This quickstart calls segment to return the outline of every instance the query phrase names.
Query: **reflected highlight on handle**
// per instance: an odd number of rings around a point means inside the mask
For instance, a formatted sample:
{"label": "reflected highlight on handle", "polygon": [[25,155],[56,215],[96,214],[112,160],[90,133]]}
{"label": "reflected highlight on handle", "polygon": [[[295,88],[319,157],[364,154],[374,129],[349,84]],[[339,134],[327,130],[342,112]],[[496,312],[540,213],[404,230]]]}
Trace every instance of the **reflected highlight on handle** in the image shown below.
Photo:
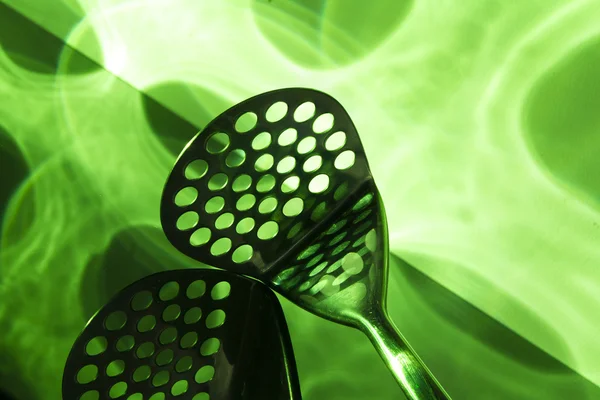
{"label": "reflected highlight on handle", "polygon": [[450,400],[450,397],[402,336],[390,320],[386,313],[380,310],[370,314],[368,318],[361,321],[361,328],[367,335],[394,376],[409,400]]}

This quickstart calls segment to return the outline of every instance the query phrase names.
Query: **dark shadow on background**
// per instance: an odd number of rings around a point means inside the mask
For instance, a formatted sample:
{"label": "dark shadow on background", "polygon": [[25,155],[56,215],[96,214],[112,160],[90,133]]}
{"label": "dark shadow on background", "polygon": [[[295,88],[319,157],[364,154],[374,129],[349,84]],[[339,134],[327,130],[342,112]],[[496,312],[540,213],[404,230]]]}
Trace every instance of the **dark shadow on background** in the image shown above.
{"label": "dark shadow on background", "polygon": [[[215,94],[200,87],[174,81],[176,82],[166,82],[147,88],[143,101],[143,105],[147,120],[155,135],[158,139],[174,156],[178,156],[189,141],[216,116],[208,110],[205,104],[219,104],[222,108],[219,113],[229,108],[230,104]],[[174,117],[173,113],[152,98],[161,99],[161,102],[167,103],[171,106],[175,103],[179,114],[185,118]]]}
{"label": "dark shadow on background", "polygon": [[[410,286],[419,297],[422,302],[428,305],[431,311],[439,316],[465,335],[526,367],[540,372],[544,382],[528,381],[526,385],[542,385],[555,394],[557,398],[562,398],[585,399],[591,399],[600,398],[600,388],[563,363],[488,315],[430,278],[398,257],[391,255],[393,263],[401,273],[401,279],[405,280],[405,286]],[[554,334],[557,343],[565,343],[562,339],[555,335],[550,327],[539,324],[539,329],[546,329],[548,334]],[[511,387],[508,376],[506,391]],[[540,320],[535,315],[531,315],[532,320]],[[502,297],[508,301],[507,295]]]}
{"label": "dark shadow on background", "polygon": [[13,221],[12,219],[10,226],[5,226],[6,220],[6,212],[10,201],[19,188],[26,180],[30,173],[29,167],[18,145],[8,133],[0,125],[0,227],[3,233],[7,233],[6,236],[0,234],[0,248],[6,246],[10,246],[13,242],[18,241],[31,225],[34,218],[35,208],[33,202],[34,197],[30,195],[23,197],[23,203],[19,207],[20,213]]}
{"label": "dark shadow on background", "polygon": [[[59,39],[49,33],[33,22],[6,5],[0,3],[0,43],[10,59],[20,67],[38,73],[52,75],[57,74],[60,57],[64,49],[71,49]],[[78,52],[70,51],[67,63],[60,72],[66,74],[79,75],[102,69],[100,65]],[[93,43],[89,50],[101,55],[100,46],[96,36],[86,43]]]}
{"label": "dark shadow on background", "polygon": [[159,227],[145,226],[138,226],[122,230],[115,235],[104,253],[92,257],[85,268],[80,287],[80,300],[84,311],[83,320],[87,321],[119,291],[136,281],[157,272],[168,270],[189,268],[191,264],[201,268],[201,263],[190,263],[186,257],[178,253],[170,244]]}
{"label": "dark shadow on background", "polygon": [[[572,374],[574,371],[553,357],[474,306],[461,298],[397,257],[394,256],[403,276],[419,295],[423,302],[427,304],[442,318],[469,336],[502,354],[518,362],[531,368],[546,372]],[[557,342],[563,341],[555,334],[551,328],[540,324],[539,328],[556,337]],[[530,314],[531,320],[540,320],[535,315]],[[509,301],[507,296],[503,296],[503,301]]]}
{"label": "dark shadow on background", "polygon": [[[34,72],[54,75],[55,73],[78,75],[101,70],[107,74],[111,74],[100,64],[67,45],[63,41],[3,3],[0,3],[0,44],[11,59],[21,67]],[[173,111],[159,101],[152,98],[152,93],[144,93],[118,77],[114,77],[140,94],[153,128],[163,142],[173,149],[181,143],[185,144],[200,128],[190,122],[183,116]],[[68,60],[65,66],[59,72],[57,69],[62,51]],[[190,91],[181,83],[176,89],[178,96]],[[102,54],[99,43],[95,40],[98,45],[98,54]],[[178,155],[183,146],[175,153]],[[158,93],[162,93],[159,87]]]}
{"label": "dark shadow on background", "polygon": [[[16,398],[11,395],[7,392],[6,392],[1,389],[0,390],[0,400],[16,400]],[[0,382],[4,381],[1,378],[0,377]],[[29,398],[35,398],[33,396]]]}
{"label": "dark shadow on background", "polygon": [[[186,145],[202,127],[206,125],[212,118],[208,115],[202,106],[198,105],[198,117],[204,122],[201,124],[195,123],[196,127],[185,120],[173,117],[173,113],[168,110],[149,96],[144,96],[142,103],[146,114],[146,118],[154,134],[161,143],[173,156],[178,156]],[[191,104],[196,104],[197,100],[191,96],[190,90],[180,83],[168,83],[159,87],[149,88],[148,94],[153,95],[157,94],[159,96],[168,93],[169,96],[178,97],[181,102],[185,102]]]}
{"label": "dark shadow on background", "polygon": [[[86,321],[119,290],[134,281],[157,271],[200,266],[174,251],[158,227],[138,227],[123,232],[115,238],[105,253],[97,256],[88,265],[82,282],[81,299],[85,314],[82,318],[82,330]],[[94,71],[109,74],[103,67],[65,44],[48,32],[4,4],[0,4],[0,44],[14,62],[30,71],[47,74],[57,73],[57,65],[61,52],[66,52],[69,59],[66,68],[61,68],[59,73],[82,74]],[[18,147],[6,132],[2,131],[0,135],[0,171],[12,171],[6,176],[3,172],[0,182],[0,206],[3,211],[15,191],[31,173]],[[36,384],[29,373],[16,367],[18,355],[7,347],[0,349],[0,361],[4,375],[0,376],[0,391],[10,392],[15,400],[40,400],[34,388]],[[174,141],[173,147],[178,146],[177,155],[187,141],[199,130],[180,116],[125,82],[123,82],[142,97],[154,113],[160,113],[160,123],[169,128],[160,132],[165,142]],[[18,214],[14,219],[23,225],[27,218],[33,219],[33,214],[27,213],[23,205],[19,205]],[[15,238],[11,221],[9,238]],[[24,197],[33,200],[34,196],[28,195]]]}

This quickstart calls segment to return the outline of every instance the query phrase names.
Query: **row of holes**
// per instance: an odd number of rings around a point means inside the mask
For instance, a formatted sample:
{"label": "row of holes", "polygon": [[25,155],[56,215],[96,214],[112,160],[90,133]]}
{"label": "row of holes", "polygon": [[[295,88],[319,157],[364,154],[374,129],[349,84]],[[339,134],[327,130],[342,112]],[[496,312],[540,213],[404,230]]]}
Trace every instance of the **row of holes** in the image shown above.
{"label": "row of holes", "polygon": [[[207,152],[214,155],[222,153],[229,149],[231,142],[229,135],[223,132],[215,132],[206,140],[206,148]],[[346,134],[342,131],[337,131],[325,139],[325,149],[332,152],[341,149],[346,143]],[[251,143],[251,147],[256,151],[261,151],[267,149],[273,142],[272,134],[265,131],[256,135]],[[294,128],[286,128],[278,137],[277,142],[279,146],[284,147],[293,145],[298,139],[298,131]],[[226,165],[232,168],[239,167],[244,161],[246,157],[246,152],[242,149],[234,149],[226,156]],[[302,155],[314,151],[316,147],[316,139],[312,135],[304,138],[297,144],[297,152]]]}
{"label": "row of holes", "polygon": [[[199,191],[195,188],[190,186],[182,189],[176,193],[174,201],[177,206],[182,207],[188,206],[194,203],[198,199]],[[319,174],[311,179],[308,185],[308,189],[311,193],[318,194],[322,193],[329,187],[330,179],[328,175],[324,174]],[[257,193],[268,193],[276,186],[276,180],[274,176],[270,174],[266,174],[259,179],[256,186]],[[237,193],[243,192],[249,189],[252,184],[252,178],[246,174],[242,174],[235,179],[232,186],[232,190]],[[300,178],[295,175],[285,178],[281,185],[281,191],[285,194],[290,194],[297,190],[300,184]],[[225,202],[222,196],[215,196],[213,200],[209,201],[205,207],[205,211],[210,214],[217,213],[224,207]],[[251,208],[256,202],[255,196],[246,194],[241,196],[236,203],[236,207],[241,211],[245,211]],[[269,213],[268,204],[269,200],[264,199],[268,203],[261,205],[262,213]],[[225,186],[227,183],[228,178],[224,178]]]}
{"label": "row of holes", "polygon": [[[130,306],[133,311],[141,311],[149,308],[154,300],[151,292],[142,290],[133,297]],[[105,336],[98,336],[89,341],[84,349],[89,356],[96,356],[105,353],[109,345]],[[178,282],[172,281],[163,285],[157,294],[161,301],[172,301],[181,293]],[[77,381],[82,384],[87,384],[98,378],[98,366],[91,364],[80,369],[76,377]],[[110,330],[120,330],[126,323],[127,315],[121,311],[110,313],[105,322],[105,327]],[[199,350],[199,356],[211,356],[220,349],[220,341],[216,338],[209,338],[202,343]],[[188,298],[197,299],[206,293],[205,281],[197,280],[189,284],[185,293]],[[225,299],[229,296],[231,288],[228,282],[221,281],[211,289],[211,298],[216,301]],[[155,353],[155,343],[145,342],[136,347],[135,356],[141,360],[152,357]],[[133,350],[135,346],[135,338],[128,334],[118,339],[114,348],[121,353]],[[209,329],[221,326],[224,322],[226,314],[221,310],[215,310],[207,316],[206,324]],[[159,345],[166,345],[176,342],[178,335],[177,328],[168,327],[159,334]],[[106,374],[110,377],[116,377],[125,371],[125,363],[118,359],[110,362],[106,368]],[[176,304],[171,304],[163,310],[162,317],[166,322],[175,321],[181,314],[181,308]],[[159,366],[165,366],[173,361],[174,355],[172,349],[164,349],[155,356],[155,363]],[[188,332],[181,337],[179,344],[182,349],[193,348],[198,342],[198,333]],[[199,369],[195,376],[196,383],[208,382],[214,374],[214,367],[206,366]],[[138,323],[138,331],[148,331],[156,326],[156,317],[147,314]],[[119,382],[110,388],[109,394],[110,398],[120,398],[126,394],[127,386],[126,382]],[[175,364],[175,371],[182,373],[192,369],[193,359],[186,355]],[[201,317],[201,309],[194,307],[184,314],[184,323],[196,323]],[[150,366],[141,366],[133,374],[134,381],[140,382],[149,378],[151,373]],[[174,396],[180,396],[188,391],[188,381],[180,380],[173,385],[170,393]],[[167,384],[170,378],[167,371],[161,371],[151,381],[156,388]],[[80,399],[94,399],[99,395],[97,391],[87,391]],[[208,399],[208,393],[199,393],[193,399]],[[128,397],[134,399],[143,399],[142,393],[134,393]],[[164,393],[158,392],[152,398],[160,399]]]}
{"label": "row of holes", "polygon": [[[180,215],[176,222],[176,226],[179,230],[184,231],[192,229],[197,226],[201,216],[195,211],[188,211]],[[287,217],[294,217],[300,214],[304,208],[304,201],[299,197],[294,197],[286,202],[282,207],[282,213]],[[277,199],[273,196],[269,196],[261,201],[257,208],[258,213],[265,215],[270,214],[277,210],[279,203]],[[235,221],[234,213],[226,212],[218,216],[215,221],[215,228],[218,230],[224,230],[231,227]],[[256,199],[254,195],[249,195],[242,198],[243,202],[238,201],[237,207],[239,211],[249,211],[256,203]],[[267,233],[273,230],[277,230],[277,226],[273,225],[274,221],[268,221],[259,228],[258,236],[260,239],[267,240],[271,238]],[[239,221],[236,231],[240,234],[249,233],[253,228],[253,226],[248,225],[250,217],[246,217]],[[259,233],[262,228],[264,234]],[[212,205],[207,204],[206,209]]]}
{"label": "row of holes", "polygon": [[[184,176],[189,180],[198,180],[204,177],[208,171],[208,164],[205,160],[197,159],[190,162],[185,169]],[[346,170],[353,166],[355,162],[356,154],[351,150],[345,150],[336,156],[333,164],[335,168],[341,171]],[[210,177],[207,186],[209,190],[216,191],[224,189],[227,185],[229,181],[229,177],[224,172],[218,172]],[[255,162],[254,169],[258,172],[268,172],[275,164],[275,160],[272,154],[266,153],[259,157]],[[275,169],[280,174],[286,174],[292,171],[296,165],[296,159],[292,156],[288,155],[279,161]],[[315,173],[322,166],[323,160],[322,156],[318,155],[313,155],[306,160],[303,165],[303,170],[308,173]]]}
{"label": "row of holes", "polygon": [[[194,203],[198,198],[198,190],[192,186],[181,189],[175,196],[175,204],[180,207],[188,206]],[[205,205],[204,211],[209,214],[215,214],[223,210],[225,203],[225,199],[221,196],[217,195],[209,199]],[[259,179],[256,185],[256,189],[258,193],[267,193],[273,189],[276,184],[276,180],[274,176],[270,174],[266,174]],[[246,191],[252,186],[252,178],[246,174],[242,174],[235,179],[232,186],[233,191],[237,193]],[[300,180],[299,176],[294,175],[285,179],[282,183],[280,188],[283,194],[288,194],[293,193],[299,188]],[[236,208],[240,211],[246,211],[253,207],[256,203],[256,196],[248,193],[243,195],[236,201]],[[313,191],[321,190],[317,185],[324,185],[325,179],[321,181],[315,180],[313,184]],[[265,210],[268,205],[268,203],[263,205]]]}
{"label": "row of holes", "polygon": [[[142,311],[148,309],[152,304],[154,300],[151,292],[146,289],[135,294],[132,299],[130,306],[133,311]],[[169,281],[161,286],[158,293],[158,297],[161,301],[166,302],[171,301],[178,297],[181,293],[179,282],[173,281]],[[202,280],[196,280],[188,284],[185,295],[189,300],[195,300],[203,296],[206,292],[206,283]],[[221,281],[213,286],[210,296],[215,301],[226,299],[230,295],[231,289],[231,285],[226,281]]]}
{"label": "row of holes", "polygon": [[[108,342],[105,336],[96,336],[86,343],[85,350],[86,354],[92,357],[100,355],[106,352],[108,348]],[[120,353],[125,353],[134,349],[136,344],[135,339],[132,335],[124,335],[117,340],[115,344],[116,351]],[[155,344],[151,342],[143,342],[136,348],[135,353],[136,357],[141,360],[146,359],[153,356],[156,351]],[[219,339],[212,337],[203,341],[200,350],[200,354],[204,356],[209,356],[217,352],[220,347],[220,343]],[[180,340],[180,345],[181,349],[187,349],[195,346],[198,342],[198,336],[196,332],[191,331],[183,335]]]}
{"label": "row of holes", "polygon": [[[179,230],[184,231],[194,228],[198,223],[200,219],[200,215],[195,211],[187,211],[180,215],[176,222],[176,226]],[[295,197],[286,201],[282,208],[282,213],[287,217],[294,217],[300,214],[304,208],[304,201],[299,197]],[[265,215],[273,213],[278,208],[279,203],[276,197],[272,196],[268,196],[260,202],[257,208],[258,213]],[[215,227],[219,230],[223,230],[232,226],[235,221],[235,217],[231,212],[226,212],[218,216],[215,222]],[[236,208],[240,211],[248,211],[253,208],[256,203],[256,197],[251,194],[243,195],[236,204]],[[245,222],[235,230],[241,234],[248,233]],[[206,203],[205,209],[210,209],[215,206],[216,201]],[[276,227],[266,227],[263,229],[271,229]],[[329,181],[326,182],[328,188]],[[260,233],[258,236],[262,239]],[[240,222],[244,221],[243,218]]]}
{"label": "row of holes", "polygon": [[[211,230],[205,226],[194,231],[190,237],[190,245],[197,247],[202,246],[206,244],[210,241],[212,234]],[[245,244],[237,248],[233,253],[232,258],[234,262],[239,263],[245,262],[251,259],[254,251],[251,245]],[[223,255],[229,252],[232,247],[232,241],[228,238],[220,238],[211,245],[211,253],[215,256]],[[241,220],[236,227],[237,234],[246,234],[252,231],[255,226],[255,220],[249,216]],[[315,207],[310,217],[314,222],[320,221],[327,211],[327,205],[325,201]],[[334,194],[334,200],[339,201],[347,192],[348,188],[348,184],[342,184],[336,190]],[[304,222],[300,221],[292,227],[288,233],[287,238],[290,239],[296,236],[302,228]],[[273,224],[272,229],[273,238],[279,233]]]}
{"label": "row of holes", "polygon": [[[123,328],[127,322],[127,314],[122,311],[115,311],[106,318],[104,323],[105,327],[108,331],[117,331]],[[210,312],[205,319],[205,326],[209,329],[214,329],[220,327],[225,321],[225,312],[219,308]],[[145,333],[151,331],[156,327],[157,321],[156,317],[153,315],[146,315],[139,319],[136,325],[136,328],[139,333]],[[190,325],[198,323],[202,316],[202,310],[198,307],[193,307],[184,314],[184,322]]]}
{"label": "row of holes", "polygon": [[[77,382],[82,385],[87,385],[97,380],[99,375],[99,370],[97,365],[93,364],[88,364],[79,370],[76,377]],[[148,365],[143,365],[136,368],[130,375],[132,379],[136,384],[147,380],[152,376],[152,368]],[[107,366],[105,370],[107,376],[113,378],[120,376],[125,372],[126,366],[124,360],[113,360]],[[174,371],[181,374],[190,371],[193,367],[194,360],[191,356],[187,355],[178,360],[173,367]],[[200,384],[208,382],[205,376],[214,374],[214,367],[208,365],[199,368],[196,374],[196,382]],[[163,367],[171,364],[174,360],[173,353],[168,354],[164,350],[157,358],[156,362],[159,367]],[[154,383],[155,387],[161,386],[165,383],[159,384]]]}
{"label": "row of holes", "polygon": [[[318,282],[311,279],[324,271],[328,267],[325,273],[329,274],[322,277],[320,285],[329,285],[334,293],[340,288],[332,288],[340,285],[352,276],[360,274],[364,268],[365,264],[362,256],[368,251],[374,252],[376,245],[376,234],[373,228],[368,233],[355,241],[352,245],[353,251],[347,253],[340,259],[332,263],[329,261],[320,262],[325,256],[323,253],[316,256],[307,264],[303,266],[297,266],[286,269],[279,274],[277,279],[281,283],[295,276],[296,284],[300,284],[298,291],[301,292],[305,291]],[[351,241],[345,241],[333,249],[330,256],[334,257],[346,250],[350,247]],[[341,269],[343,272],[337,276],[330,275]],[[319,291],[321,287],[315,287],[315,293]],[[364,245],[363,249],[357,249],[358,247]]]}
{"label": "row of holes", "polygon": [[[240,133],[244,133],[248,132],[254,128],[258,121],[258,115],[252,112],[247,112],[238,117],[234,125],[235,130]],[[265,117],[268,122],[274,123],[283,119],[288,113],[289,109],[287,104],[282,101],[278,101],[270,106],[265,113]],[[314,103],[310,102],[304,102],[295,109],[293,113],[293,119],[299,123],[303,123],[314,117],[316,113],[316,107]],[[334,116],[330,113],[326,113],[317,117],[313,123],[312,128],[315,133],[322,133],[326,132],[332,128],[334,123]]]}
{"label": "row of holes", "polygon": [[[135,393],[128,396],[125,400],[164,400],[167,398],[164,392],[157,392],[152,395],[146,399],[144,397],[141,393]],[[98,391],[95,390],[91,390],[84,393],[78,400],[100,400],[100,395]],[[210,400],[210,395],[205,392],[201,392],[194,395],[191,400]]]}
{"label": "row of holes", "polygon": [[[112,399],[123,398],[127,394],[128,386],[126,382],[122,381],[112,385],[109,390],[109,397]],[[186,394],[190,388],[187,380],[179,380],[173,384],[170,390],[171,395],[177,397]],[[152,380],[153,387],[159,388],[169,383],[171,377],[168,371],[161,371],[154,376]],[[99,392],[95,390],[91,390],[84,393],[78,400],[99,400],[100,396]],[[196,373],[195,380],[199,383],[204,383],[210,381],[212,377],[204,382],[198,382],[206,379],[206,375],[211,372],[201,369]],[[148,400],[164,400],[166,397],[164,392],[158,392],[149,397]],[[195,394],[192,400],[209,400],[210,396],[205,392]],[[126,400],[144,400],[144,396],[140,393],[133,393],[128,396]],[[212,373],[214,374],[214,368]]]}
{"label": "row of holes", "polygon": [[[363,257],[365,250],[374,252],[376,245],[376,234],[375,229],[371,229],[367,234],[361,235],[364,231],[372,227],[373,221],[367,221],[357,228],[353,226],[363,222],[371,213],[371,209],[363,210],[367,205],[373,201],[373,194],[367,194],[357,202],[343,219],[337,222],[320,236],[315,244],[310,246],[297,256],[297,261],[307,260],[312,257],[308,263],[295,266],[282,271],[277,278],[278,283],[281,284],[293,278],[287,286],[291,287],[299,285],[298,292],[304,292],[310,288],[309,293],[313,295],[320,291],[327,296],[339,291],[339,286],[349,278],[362,272],[364,265]],[[336,261],[332,263],[328,260],[321,262],[325,257],[325,253],[318,254],[320,249],[336,247],[331,250],[329,259],[347,250],[351,244],[351,240],[342,241],[348,236],[355,236],[363,235],[352,243],[353,250]],[[337,272],[341,267],[343,272],[339,276],[325,275],[317,283],[312,278],[322,273],[328,267],[326,274]],[[328,239],[329,243],[324,246],[325,237],[335,235],[332,239]],[[347,222],[353,218],[352,226]],[[351,216],[360,214],[355,218]],[[359,250],[360,245],[364,247]]]}

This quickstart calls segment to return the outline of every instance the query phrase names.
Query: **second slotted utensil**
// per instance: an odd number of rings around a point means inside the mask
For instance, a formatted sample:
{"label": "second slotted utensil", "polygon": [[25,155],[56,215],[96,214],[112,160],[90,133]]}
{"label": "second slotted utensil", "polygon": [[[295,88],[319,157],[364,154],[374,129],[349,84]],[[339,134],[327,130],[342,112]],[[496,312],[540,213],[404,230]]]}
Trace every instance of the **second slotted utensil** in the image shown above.
{"label": "second slotted utensil", "polygon": [[330,320],[357,328],[367,334],[409,399],[450,399],[447,394],[391,322],[386,311],[388,264],[388,233],[384,207],[367,162],[365,153],[353,123],[344,108],[331,96],[311,89],[291,88],[264,93],[241,102],[217,117],[190,141],[178,159],[165,185],[161,205],[161,222],[166,235],[173,245],[187,255],[204,263],[257,278],[305,309]]}
{"label": "second slotted utensil", "polygon": [[117,294],[90,321],[77,339],[68,357],[63,377],[63,400],[107,400],[111,399],[148,400],[180,399],[185,400],[253,400],[257,399],[296,400],[301,399],[294,355],[283,312],[274,293],[261,283],[225,271],[202,269],[168,271],[151,275],[130,285]]}

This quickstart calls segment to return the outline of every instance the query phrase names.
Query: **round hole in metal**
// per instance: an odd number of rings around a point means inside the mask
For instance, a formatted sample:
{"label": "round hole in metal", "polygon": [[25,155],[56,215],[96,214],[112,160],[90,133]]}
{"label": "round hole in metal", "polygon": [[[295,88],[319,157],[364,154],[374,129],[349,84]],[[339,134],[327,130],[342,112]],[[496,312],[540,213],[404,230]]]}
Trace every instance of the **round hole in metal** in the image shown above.
{"label": "round hole in metal", "polygon": [[267,171],[273,167],[274,163],[274,157],[270,154],[263,154],[256,160],[255,165],[255,170],[258,172],[263,172]]}
{"label": "round hole in metal", "polygon": [[208,184],[208,189],[212,191],[216,191],[221,190],[227,185],[228,181],[228,176],[224,173],[217,173],[210,178]]}
{"label": "round hole in metal", "polygon": [[189,284],[189,285],[186,291],[186,295],[189,299],[193,300],[199,298],[205,294],[206,290],[206,283],[202,280],[196,280]]}
{"label": "round hole in metal", "polygon": [[135,345],[135,340],[133,336],[131,335],[126,335],[121,337],[120,337],[117,342],[115,348],[116,346],[117,351],[122,352],[126,352],[132,350]]}
{"label": "round hole in metal", "polygon": [[271,196],[262,200],[258,207],[258,209],[259,213],[263,214],[267,214],[273,212],[277,207],[278,202],[276,198],[272,196]]}
{"label": "round hole in metal", "polygon": [[192,307],[185,313],[184,318],[184,322],[187,324],[193,324],[198,322],[201,318],[202,314],[202,310],[198,307]]}
{"label": "round hole in metal", "polygon": [[171,394],[176,397],[184,394],[188,391],[189,385],[187,381],[185,380],[179,380],[172,386],[171,390]]}
{"label": "round hole in metal", "polygon": [[115,311],[110,314],[105,320],[104,324],[106,329],[110,331],[116,331],[122,329],[125,325],[127,321],[127,315],[122,311]]}
{"label": "round hole in metal", "polygon": [[255,223],[254,219],[250,217],[246,217],[239,222],[238,223],[236,227],[236,232],[239,234],[244,234],[248,233],[254,229]]}
{"label": "round hole in metal", "polygon": [[297,150],[299,154],[307,154],[311,152],[315,149],[317,144],[316,139],[315,137],[309,136],[304,138],[298,143]]}
{"label": "round hole in metal", "polygon": [[338,155],[335,160],[334,163],[335,168],[339,170],[345,170],[353,166],[355,162],[355,153],[351,150],[346,150]]}
{"label": "round hole in metal", "polygon": [[319,155],[313,155],[306,160],[303,165],[303,170],[308,173],[311,173],[317,171],[322,165],[323,160],[321,156]]}
{"label": "round hole in metal", "polygon": [[295,109],[293,117],[295,121],[299,122],[303,122],[307,121],[312,118],[315,114],[316,110],[315,104],[311,102],[304,102]]}
{"label": "round hole in metal", "polygon": [[288,106],[284,101],[280,101],[271,105],[267,110],[265,116],[267,121],[272,123],[279,121],[284,118],[288,111]]}
{"label": "round hole in metal", "polygon": [[244,244],[239,247],[233,252],[232,256],[232,260],[236,263],[238,264],[250,261],[253,255],[253,247],[247,244]]}
{"label": "round hole in metal", "polygon": [[176,224],[177,229],[182,231],[189,230],[195,227],[199,221],[199,216],[196,212],[192,211],[188,211],[182,214],[181,214],[179,218],[177,219]]}
{"label": "round hole in metal", "polygon": [[177,206],[182,207],[190,205],[195,202],[198,197],[198,190],[195,188],[190,186],[182,189],[175,195],[174,201]]}
{"label": "round hole in metal", "polygon": [[287,146],[291,145],[297,140],[298,134],[297,130],[293,128],[288,128],[282,132],[279,136],[278,140],[278,144],[281,146]]}
{"label": "round hole in metal", "polygon": [[170,301],[174,299],[178,296],[179,292],[179,284],[175,281],[169,281],[163,285],[159,291],[159,299],[166,302],[166,301]]}
{"label": "round hole in metal", "polygon": [[231,168],[236,168],[240,166],[245,162],[246,158],[246,154],[244,150],[240,149],[233,149],[228,155],[225,161],[227,166]]}
{"label": "round hole in metal", "polygon": [[246,190],[249,189],[252,184],[252,179],[249,175],[245,174],[240,174],[234,181],[232,185],[232,190],[235,192],[241,192]]}
{"label": "round hole in metal", "polygon": [[109,393],[110,398],[115,399],[116,399],[125,395],[127,391],[127,383],[123,382],[119,382],[115,384],[110,388]]}
{"label": "round hole in metal", "polygon": [[276,169],[278,173],[283,174],[289,173],[292,169],[293,170],[296,164],[296,159],[291,156],[287,156],[278,162],[277,167]]}
{"label": "round hole in metal", "polygon": [[217,328],[221,326],[225,323],[226,315],[224,311],[219,309],[210,312],[206,318],[205,324],[208,329],[213,329]]}
{"label": "round hole in metal", "polygon": [[191,245],[196,247],[201,246],[209,242],[211,237],[211,230],[205,227],[202,227],[195,231],[190,237],[190,243]]}
{"label": "round hole in metal", "polygon": [[215,256],[221,256],[229,252],[232,246],[232,242],[230,238],[223,237],[214,242],[210,250],[212,255]]}
{"label": "round hole in metal", "polygon": [[346,135],[343,131],[339,131],[330,135],[327,139],[325,143],[325,148],[329,151],[335,151],[340,149],[345,145],[346,141]]}
{"label": "round hole in metal", "polygon": [[131,301],[131,309],[134,311],[141,311],[149,308],[153,301],[153,294],[149,291],[145,290],[139,292],[135,294]]}
{"label": "round hole in metal", "polygon": [[195,381],[200,384],[208,382],[212,380],[214,376],[215,372],[215,370],[213,366],[209,365],[205,365],[198,370],[195,375]]}
{"label": "round hole in metal", "polygon": [[256,188],[259,193],[264,193],[268,192],[273,189],[276,183],[276,180],[274,176],[270,174],[266,174],[261,177],[257,183]]}
{"label": "round hole in metal", "polygon": [[155,387],[160,387],[165,385],[169,382],[170,378],[170,375],[168,371],[164,370],[159,372],[153,377],[152,381],[152,385]]}
{"label": "round hole in metal", "polygon": [[162,320],[166,322],[170,322],[174,321],[179,317],[181,313],[181,309],[179,305],[177,304],[171,304],[165,308],[162,314]]}
{"label": "round hole in metal", "polygon": [[232,226],[234,222],[235,218],[233,214],[231,213],[223,213],[216,219],[215,223],[215,227],[220,230],[226,229]]}
{"label": "round hole in metal", "polygon": [[176,328],[172,326],[166,328],[166,329],[162,331],[159,337],[159,342],[163,345],[167,345],[177,340],[177,335],[178,333]]}
{"label": "round hole in metal", "polygon": [[123,373],[125,369],[125,362],[122,360],[114,360],[110,362],[106,368],[106,375],[110,377],[114,377],[119,375]]}
{"label": "round hole in metal", "polygon": [[234,127],[236,131],[240,133],[244,133],[248,132],[254,128],[257,124],[258,118],[256,114],[252,112],[246,112],[239,117],[236,121]]}
{"label": "round hole in metal", "polygon": [[76,376],[76,381],[81,384],[88,384],[96,380],[98,376],[98,367],[92,363],[81,368],[78,372]]}
{"label": "round hole in metal", "polygon": [[173,361],[174,357],[174,351],[168,348],[160,351],[157,355],[155,360],[157,365],[162,367],[169,364]]}
{"label": "round hole in metal", "polygon": [[269,221],[267,222],[266,222],[258,229],[257,234],[258,238],[262,240],[268,240],[272,239],[277,236],[277,235],[279,231],[279,225],[274,221]]}
{"label": "round hole in metal", "polygon": [[327,190],[329,186],[329,176],[325,174],[320,174],[316,176],[309,182],[309,183],[308,187],[310,192],[314,193],[316,194],[321,193]]}
{"label": "round hole in metal", "polygon": [[226,299],[229,295],[231,291],[231,287],[229,283],[226,281],[221,281],[214,286],[211,291],[211,298],[214,300],[221,300]]}
{"label": "round hole in metal", "polygon": [[329,113],[325,113],[316,118],[313,124],[313,131],[318,134],[327,132],[333,128],[334,122],[334,118],[333,114]]}
{"label": "round hole in metal", "polygon": [[219,339],[212,337],[214,338],[209,338],[205,340],[202,344],[200,348],[200,352],[202,356],[209,356],[214,354],[218,352],[221,344]]}
{"label": "round hole in metal", "polygon": [[208,171],[208,163],[204,160],[198,159],[190,162],[186,167],[184,171],[184,176],[189,180],[197,180],[205,176]]}
{"label": "round hole in metal", "polygon": [[100,395],[98,391],[94,390],[90,390],[83,393],[79,400],[98,400],[100,399]]}
{"label": "round hole in metal", "polygon": [[198,335],[195,331],[191,331],[182,336],[182,337],[180,341],[180,346],[183,350],[184,349],[190,348],[196,345],[198,341]]}
{"label": "round hole in metal", "polygon": [[152,315],[147,315],[143,317],[138,321],[137,328],[138,332],[143,333],[153,330],[156,325],[156,318]]}
{"label": "round hole in metal", "polygon": [[193,360],[191,356],[185,356],[178,360],[175,366],[175,368],[176,372],[181,373],[188,371],[193,367]]}
{"label": "round hole in metal", "polygon": [[138,383],[146,380],[150,378],[151,374],[151,370],[150,366],[146,365],[142,365],[135,369],[135,370],[132,376],[133,380]]}
{"label": "round hole in metal", "polygon": [[136,353],[137,358],[142,359],[148,358],[152,356],[154,354],[155,350],[155,345],[151,342],[147,342],[143,343],[137,348]]}
{"label": "round hole in metal", "polygon": [[107,338],[102,336],[98,336],[93,338],[86,344],[85,351],[89,356],[96,356],[101,354],[105,352],[107,348],[108,344]]}
{"label": "round hole in metal", "polygon": [[210,199],[207,202],[205,206],[205,210],[208,214],[212,214],[220,212],[224,207],[225,203],[225,201],[223,197],[219,196],[215,196]]}
{"label": "round hole in metal", "polygon": [[271,145],[272,139],[271,134],[267,132],[262,132],[257,135],[256,135],[251,144],[251,147],[256,151],[260,151],[265,149]]}
{"label": "round hole in metal", "polygon": [[300,179],[299,177],[294,175],[289,177],[285,179],[281,185],[281,191],[284,193],[292,193],[296,190],[298,189],[300,183]]}
{"label": "round hole in metal", "polygon": [[304,207],[304,203],[302,199],[298,197],[294,197],[286,202],[283,207],[283,214],[288,217],[293,217],[298,215],[302,212]]}
{"label": "round hole in metal", "polygon": [[222,132],[218,132],[211,135],[206,143],[206,149],[208,153],[213,154],[219,154],[223,152],[228,148],[230,144],[230,140],[227,134]]}
{"label": "round hole in metal", "polygon": [[251,209],[255,204],[256,202],[256,197],[252,194],[248,193],[244,195],[237,201],[236,206],[237,210],[242,211],[247,211]]}

